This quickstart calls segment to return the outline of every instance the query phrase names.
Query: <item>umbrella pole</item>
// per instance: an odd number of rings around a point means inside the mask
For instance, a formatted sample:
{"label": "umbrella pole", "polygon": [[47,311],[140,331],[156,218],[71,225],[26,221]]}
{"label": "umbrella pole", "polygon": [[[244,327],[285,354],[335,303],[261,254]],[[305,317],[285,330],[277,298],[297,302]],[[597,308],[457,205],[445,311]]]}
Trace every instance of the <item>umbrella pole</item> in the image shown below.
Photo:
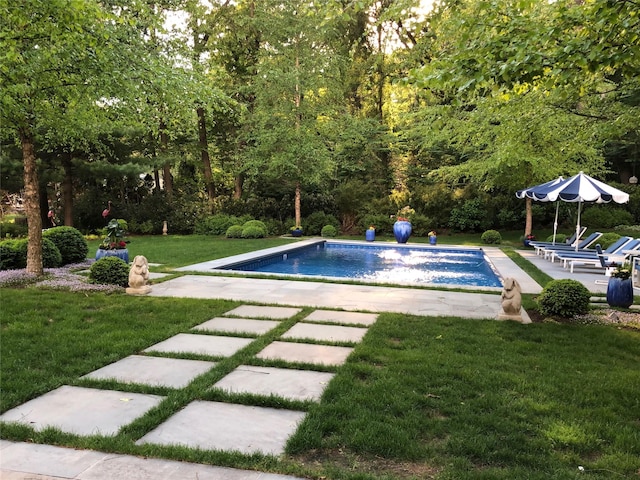
{"label": "umbrella pole", "polygon": [[556,202],[556,211],[554,223],[553,240],[552,244],[555,245],[556,237],[558,222],[559,202]]}
{"label": "umbrella pole", "polygon": [[577,218],[576,235],[576,240],[575,251],[578,251],[579,240],[580,226],[580,221],[581,205],[582,201],[578,201],[578,214]]}

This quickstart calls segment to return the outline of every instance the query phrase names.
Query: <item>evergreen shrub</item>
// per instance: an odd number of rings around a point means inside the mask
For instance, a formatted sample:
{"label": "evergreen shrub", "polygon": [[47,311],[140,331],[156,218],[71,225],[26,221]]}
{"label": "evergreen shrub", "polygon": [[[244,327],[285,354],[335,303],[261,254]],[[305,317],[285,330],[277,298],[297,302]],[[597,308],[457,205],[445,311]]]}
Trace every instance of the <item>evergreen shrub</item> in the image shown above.
{"label": "evergreen shrub", "polygon": [[488,230],[483,233],[481,237],[481,241],[485,244],[499,244],[502,242],[502,238],[500,233],[498,231],[494,230]]}
{"label": "evergreen shrub", "polygon": [[[249,220],[242,225],[243,229],[259,229],[263,234],[259,236],[244,237],[244,234],[243,235],[244,238],[262,238],[267,236],[268,232],[267,227],[265,223],[259,220]],[[256,234],[251,234],[254,235]]]}
{"label": "evergreen shrub", "polygon": [[241,227],[241,238],[265,238],[266,228],[261,228],[255,225],[245,226]]}
{"label": "evergreen shrub", "polygon": [[195,225],[195,233],[207,235],[224,235],[231,226],[242,223],[238,217],[222,213],[210,215],[198,219]]}
{"label": "evergreen shrub", "polygon": [[1,242],[0,243],[0,270],[6,270],[24,268],[26,267],[26,248],[22,256],[18,247],[18,240],[6,240]]}
{"label": "evergreen shrub", "polygon": [[546,316],[555,317],[571,318],[577,315],[587,314],[589,308],[590,292],[583,284],[575,280],[569,279],[562,279],[549,282],[538,297],[537,302],[541,313]]}
{"label": "evergreen shrub", "polygon": [[321,236],[324,237],[335,237],[337,234],[337,229],[332,225],[326,225],[322,228],[321,232]]}
{"label": "evergreen shrub", "polygon": [[[0,270],[11,269],[17,269],[26,268],[27,260],[28,238],[17,240],[10,240],[0,243]],[[55,268],[60,266],[62,259],[60,251],[52,241],[43,237],[42,242],[42,259],[44,268]]]}
{"label": "evergreen shrub", "polygon": [[368,229],[372,224],[375,228],[377,235],[392,234],[393,230],[393,225],[396,220],[388,215],[382,214],[367,214],[362,216],[359,222],[359,226],[363,231]]}
{"label": "evergreen shrub", "polygon": [[[57,246],[53,242],[47,238],[43,237],[42,242],[42,259],[44,268],[54,268],[58,267],[63,264],[63,258],[61,253]],[[25,265],[26,263],[26,257],[25,259]]]}
{"label": "evergreen shrub", "polygon": [[454,229],[463,232],[475,232],[487,227],[487,212],[481,199],[473,199],[472,200],[468,200],[460,207],[454,208],[451,212],[449,220],[449,226]]}
{"label": "evergreen shrub", "polygon": [[90,268],[89,278],[95,283],[103,284],[116,285],[123,287],[127,287],[128,285],[129,267],[126,262],[115,256],[110,256],[106,257],[103,257],[96,261]]}
{"label": "evergreen shrub", "polygon": [[304,231],[306,235],[320,235],[322,228],[326,225],[331,225],[338,229],[340,224],[335,216],[319,211],[315,211],[303,220],[302,225]]}
{"label": "evergreen shrub", "polygon": [[611,229],[619,225],[632,224],[634,221],[633,215],[625,209],[616,207],[609,205],[593,205],[586,209],[585,210],[581,217],[581,224],[589,226],[590,229]]}
{"label": "evergreen shrub", "polygon": [[601,244],[602,249],[605,249],[620,239],[621,237],[620,235],[614,232],[608,232],[603,234],[599,239],[598,237],[597,243]]}
{"label": "evergreen shrub", "polygon": [[61,265],[66,265],[72,263],[79,263],[85,261],[89,250],[88,245],[81,232],[73,227],[67,226],[59,226],[48,229],[43,232],[43,238],[46,238],[53,242],[61,254]]}
{"label": "evergreen shrub", "polygon": [[[555,238],[555,242],[558,244],[566,243],[567,238],[568,238],[566,234],[556,234]],[[553,242],[554,238],[553,239],[553,234],[551,234],[544,240],[547,242]]]}
{"label": "evergreen shrub", "polygon": [[243,228],[241,225],[231,225],[226,231],[226,237],[229,238],[242,238]]}

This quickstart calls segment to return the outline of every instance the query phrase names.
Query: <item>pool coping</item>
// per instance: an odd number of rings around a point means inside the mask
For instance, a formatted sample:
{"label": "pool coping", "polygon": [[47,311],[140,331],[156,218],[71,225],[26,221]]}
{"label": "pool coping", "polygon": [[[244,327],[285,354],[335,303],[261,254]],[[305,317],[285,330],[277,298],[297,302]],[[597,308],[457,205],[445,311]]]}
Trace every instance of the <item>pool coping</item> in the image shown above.
{"label": "pool coping", "polygon": [[[230,275],[246,277],[259,277],[263,278],[276,277],[304,281],[329,281],[339,283],[360,283],[370,285],[386,285],[387,283],[364,279],[351,279],[336,277],[310,276],[306,275],[241,271],[224,269],[219,267],[258,260],[275,255],[284,254],[293,250],[304,248],[326,242],[358,245],[359,244],[371,246],[373,242],[319,238],[311,238],[289,244],[222,258],[177,268],[174,270],[181,272],[197,272],[221,275]],[[399,244],[392,242],[375,242],[382,246],[391,246],[405,248],[415,248],[451,250],[469,250],[482,251],[502,281],[506,278],[511,277],[516,279],[520,285],[523,293],[539,293],[543,288],[521,269],[497,247],[484,247],[456,245],[438,245],[434,246],[420,243],[413,243]],[[501,291],[503,287],[491,287],[469,286],[450,284],[421,284],[413,282],[393,283],[400,287],[417,287],[434,289],[453,289],[495,292]]]}

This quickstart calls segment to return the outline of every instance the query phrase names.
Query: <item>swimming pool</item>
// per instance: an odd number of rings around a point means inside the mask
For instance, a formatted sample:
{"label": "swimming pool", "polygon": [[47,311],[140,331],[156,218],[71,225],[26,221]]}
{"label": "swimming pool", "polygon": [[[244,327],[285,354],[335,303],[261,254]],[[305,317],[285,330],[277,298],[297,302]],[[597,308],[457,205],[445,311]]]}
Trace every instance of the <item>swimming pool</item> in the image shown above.
{"label": "swimming pool", "polygon": [[222,263],[214,268],[222,270],[287,275],[319,277],[370,281],[378,283],[436,285],[474,287],[503,287],[500,277],[482,250],[478,248],[457,248],[392,244],[386,245],[352,242],[317,241],[307,245],[242,261]]}

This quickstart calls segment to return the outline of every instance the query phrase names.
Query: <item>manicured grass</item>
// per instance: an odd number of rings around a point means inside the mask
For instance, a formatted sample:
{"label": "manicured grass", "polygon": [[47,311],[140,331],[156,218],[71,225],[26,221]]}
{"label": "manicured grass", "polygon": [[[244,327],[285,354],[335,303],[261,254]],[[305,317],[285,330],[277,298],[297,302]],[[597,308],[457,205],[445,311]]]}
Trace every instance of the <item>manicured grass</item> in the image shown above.
{"label": "manicured grass", "polygon": [[[344,367],[321,369],[337,373],[319,404],[277,398],[227,394],[209,387],[240,364],[283,366],[282,362],[258,361],[255,354],[310,312],[308,308],[229,358],[216,358],[217,366],[181,390],[81,379],[82,375],[116,361],[236,307],[237,302],[67,292],[32,288],[0,288],[0,347],[0,409],[1,413],[65,384],[164,395],[167,399],[114,437],[81,437],[50,429],[39,433],[26,426],[2,425],[0,438],[45,443],[275,472],[306,477],[356,480],[424,478],[445,479],[591,479],[632,478],[640,469],[640,394],[640,332],[611,326],[545,324],[521,325],[516,323],[382,314]],[[180,447],[138,446],[134,442],[193,400],[214,400],[308,411],[308,415],[289,445],[285,458],[203,451]],[[231,240],[201,236],[132,237],[130,255],[142,254],[165,269],[286,243],[293,239]],[[543,286],[550,279],[507,246],[505,252]],[[480,245],[479,236],[443,237],[452,244]]]}
{"label": "manicured grass", "polygon": [[[630,478],[640,469],[640,430],[638,426],[640,371],[640,332],[604,326],[545,324],[522,325],[514,323],[382,314],[345,365],[336,369],[337,376],[329,385],[320,404],[247,396],[230,396],[208,387],[241,363],[266,364],[253,359],[254,354],[309,312],[309,308],[231,357],[219,360],[218,366],[183,389],[173,390],[82,380],[78,377],[142,349],[235,307],[235,301],[173,299],[7,288],[0,290],[3,307],[0,317],[2,347],[1,406],[6,410],[64,384],[164,394],[168,399],[114,437],[80,437],[51,430],[36,432],[24,426],[3,425],[1,436],[6,439],[38,442],[271,471],[313,478],[352,479],[403,478],[472,479],[526,479],[577,478],[579,465],[587,470],[579,478]],[[202,451],[175,447],[135,446],[136,440],[195,399],[229,401],[308,411],[308,416],[292,439],[284,459]]]}
{"label": "manicured grass", "polygon": [[[128,245],[129,255],[132,260],[137,255],[144,255],[150,263],[158,263],[163,265],[159,270],[174,268],[261,249],[288,244],[296,240],[292,238],[236,239],[227,239],[223,237],[215,237],[200,235],[169,235],[167,236],[134,236],[127,238],[130,242]],[[94,258],[97,247],[101,244],[101,239],[89,241],[89,257]]]}

